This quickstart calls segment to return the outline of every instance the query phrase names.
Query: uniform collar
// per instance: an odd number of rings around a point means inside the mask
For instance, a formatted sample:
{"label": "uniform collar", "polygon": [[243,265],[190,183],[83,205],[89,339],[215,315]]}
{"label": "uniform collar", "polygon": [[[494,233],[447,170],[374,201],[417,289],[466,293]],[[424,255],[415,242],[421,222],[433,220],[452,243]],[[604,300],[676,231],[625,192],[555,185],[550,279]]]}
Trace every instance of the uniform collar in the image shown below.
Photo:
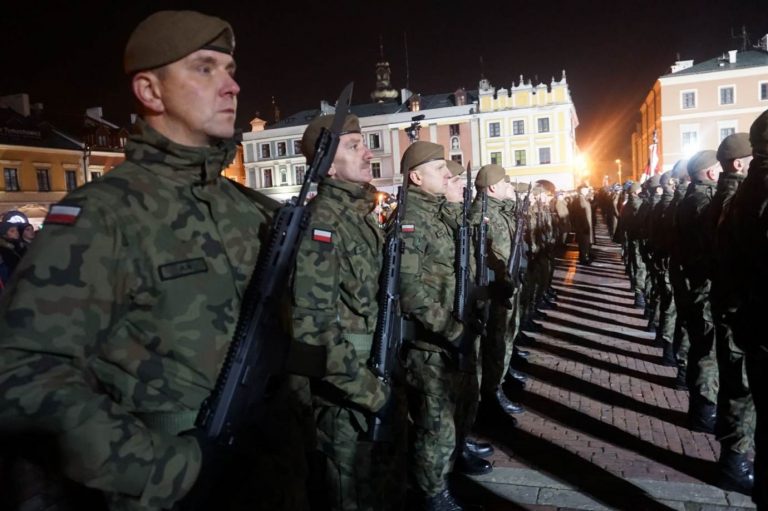
{"label": "uniform collar", "polygon": [[234,161],[236,150],[236,143],[231,139],[218,141],[215,145],[207,147],[192,147],[175,143],[151,127],[140,118],[135,125],[136,133],[130,136],[125,149],[126,159],[144,167],[153,172],[176,181],[180,181],[191,184],[202,184],[214,182],[219,177],[222,170]]}
{"label": "uniform collar", "polygon": [[[444,203],[446,202],[444,196],[436,196],[424,191],[418,187],[409,187],[407,192],[409,197],[408,208],[412,205],[417,208],[425,210],[425,211],[437,214]],[[414,200],[410,200],[412,197]]]}
{"label": "uniform collar", "polygon": [[352,183],[326,177],[320,181],[318,188],[318,194],[326,195],[351,206],[365,213],[369,213],[375,206],[375,196],[377,189],[373,186],[369,184],[364,184]]}

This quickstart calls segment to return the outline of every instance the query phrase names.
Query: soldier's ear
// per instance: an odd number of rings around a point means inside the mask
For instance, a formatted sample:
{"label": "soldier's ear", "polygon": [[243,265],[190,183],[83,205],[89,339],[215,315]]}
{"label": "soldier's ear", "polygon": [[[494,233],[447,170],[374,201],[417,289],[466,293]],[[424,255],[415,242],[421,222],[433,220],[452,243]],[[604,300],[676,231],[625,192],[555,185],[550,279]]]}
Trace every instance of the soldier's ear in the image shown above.
{"label": "soldier's ear", "polygon": [[335,176],[337,172],[334,164],[332,163],[327,173],[328,177],[333,177]]}
{"label": "soldier's ear", "polygon": [[410,170],[408,174],[410,180],[414,185],[419,186],[421,185],[423,181],[422,178],[421,173],[417,170]]}
{"label": "soldier's ear", "polygon": [[133,76],[131,84],[134,95],[143,108],[152,113],[159,114],[164,112],[165,108],[162,97],[162,87],[158,77],[153,71],[143,71],[137,73]]}

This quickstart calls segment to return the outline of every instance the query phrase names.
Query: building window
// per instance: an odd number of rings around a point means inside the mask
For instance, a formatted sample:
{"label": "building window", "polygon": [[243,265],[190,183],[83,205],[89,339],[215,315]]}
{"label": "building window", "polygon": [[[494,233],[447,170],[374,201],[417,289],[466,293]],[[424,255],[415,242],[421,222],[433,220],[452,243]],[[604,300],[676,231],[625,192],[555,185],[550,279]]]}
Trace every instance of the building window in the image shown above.
{"label": "building window", "polygon": [[36,169],[38,187],[38,191],[45,192],[50,191],[50,184],[49,173],[48,169]]}
{"label": "building window", "polygon": [[302,155],[301,140],[302,139],[296,139],[294,140],[293,141],[293,154],[296,155]]}
{"label": "building window", "polygon": [[696,91],[685,91],[681,93],[681,108],[686,109],[696,108]]}
{"label": "building window", "polygon": [[524,126],[524,121],[522,120],[514,120],[513,123],[513,135],[522,135],[525,133]]}
{"label": "building window", "polygon": [[725,128],[720,128],[720,138],[719,140],[721,141],[730,135],[735,133],[736,131],[734,127],[723,127]]}
{"label": "building window", "polygon": [[264,169],[263,170],[263,188],[269,188],[273,187],[273,169],[271,168],[266,168]]}
{"label": "building window", "polygon": [[371,149],[380,149],[381,147],[381,141],[380,134],[376,133],[372,133],[368,135],[368,147]]}
{"label": "building window", "polygon": [[276,153],[277,157],[286,156],[287,152],[287,147],[286,142],[277,142],[276,147]]}
{"label": "building window", "polygon": [[371,169],[372,175],[374,179],[378,179],[381,178],[381,163],[379,162],[372,162],[371,165]]}
{"label": "building window", "polygon": [[514,153],[515,165],[518,166],[524,166],[527,164],[526,161],[526,150],[515,150]]}
{"label": "building window", "polygon": [[460,134],[460,125],[458,124],[452,124],[450,125],[449,126],[449,135],[453,137],[454,136],[459,136]]}
{"label": "building window", "polygon": [[489,124],[489,137],[499,137],[500,135],[500,123],[498,122],[492,122],[490,123]]}
{"label": "building window", "polygon": [[681,143],[683,150],[684,154],[691,155],[698,150],[698,131],[690,129],[681,132]]}
{"label": "building window", "polygon": [[759,84],[759,100],[764,101],[768,100],[768,82],[763,82]]}
{"label": "building window", "polygon": [[550,164],[551,162],[551,151],[549,147],[542,147],[544,148],[539,148],[539,163],[542,164]]}
{"label": "building window", "polygon": [[296,184],[302,184],[304,180],[306,167],[303,165],[296,165],[294,166],[294,170],[295,180]]}
{"label": "building window", "polygon": [[538,128],[538,133],[546,133],[550,131],[550,127],[549,118],[545,117],[546,118],[540,118],[537,120]]}
{"label": "building window", "polygon": [[70,170],[65,171],[65,176],[66,190],[71,191],[77,188],[76,171]]}
{"label": "building window", "polygon": [[460,142],[459,137],[455,136],[451,137],[451,141],[450,146],[452,151],[456,151],[460,150]]}
{"label": "building window", "polygon": [[248,169],[247,174],[248,172],[248,180],[247,185],[252,188],[256,188],[257,187],[256,174],[256,170],[254,169]]}
{"label": "building window", "polygon": [[252,144],[245,144],[245,163],[251,163],[255,161],[254,154],[254,145]]}
{"label": "building window", "polygon": [[730,105],[735,103],[735,89],[732,85],[727,87],[723,87],[719,89],[720,101],[720,105]]}
{"label": "building window", "polygon": [[123,148],[124,148],[127,142],[127,137],[120,137],[120,147]]}
{"label": "building window", "polygon": [[288,170],[284,167],[280,167],[280,184],[281,186],[286,185],[288,184],[287,171]]}
{"label": "building window", "polygon": [[97,171],[91,171],[90,173],[91,181],[93,181],[99,179],[102,175],[102,173]]}
{"label": "building window", "polygon": [[453,154],[455,155],[451,155],[451,160],[463,166],[463,159],[461,154]]}
{"label": "building window", "polygon": [[270,145],[268,144],[261,144],[260,149],[261,160],[262,159],[267,159],[271,158],[271,154]]}
{"label": "building window", "polygon": [[490,154],[490,158],[491,164],[502,165],[502,153],[500,152],[491,152]]}
{"label": "building window", "polygon": [[5,191],[7,192],[16,191],[20,190],[18,178],[18,170],[15,168],[4,168],[4,175]]}

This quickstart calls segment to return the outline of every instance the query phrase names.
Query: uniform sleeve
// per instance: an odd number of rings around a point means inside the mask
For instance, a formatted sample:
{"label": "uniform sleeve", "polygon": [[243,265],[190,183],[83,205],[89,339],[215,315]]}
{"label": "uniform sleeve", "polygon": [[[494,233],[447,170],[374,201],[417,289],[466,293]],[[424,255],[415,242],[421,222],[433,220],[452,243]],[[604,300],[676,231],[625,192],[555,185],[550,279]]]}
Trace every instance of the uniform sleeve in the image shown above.
{"label": "uniform sleeve", "polygon": [[[333,246],[341,241],[334,238],[335,234],[333,227],[313,225],[309,230],[298,251],[293,287],[294,308],[293,315],[294,335],[297,341],[326,348],[326,373],[322,380],[338,393],[340,398],[356,404],[370,411],[378,411],[386,402],[389,392],[388,387],[377,379],[357,353],[352,343],[344,338],[339,322],[338,303],[341,298],[339,289],[341,273],[346,262],[343,258],[343,249]],[[314,239],[313,232],[318,232],[318,239]],[[323,237],[327,232],[331,237]]]}
{"label": "uniform sleeve", "polygon": [[194,483],[200,468],[200,452],[195,440],[152,432],[122,406],[120,392],[100,382],[91,367],[95,363],[106,363],[99,359],[101,344],[107,341],[111,329],[122,322],[129,295],[128,276],[130,264],[121,251],[121,235],[109,208],[83,202],[71,205],[81,212],[73,225],[46,225],[19,266],[10,286],[0,302],[0,416],[4,429],[12,431],[36,431],[55,439],[60,449],[65,475],[85,485],[135,500],[146,506],[168,507],[185,494]]}
{"label": "uniform sleeve", "polygon": [[424,270],[431,267],[433,263],[430,259],[427,248],[427,241],[422,236],[415,233],[403,233],[404,245],[404,251],[401,263],[401,301],[404,312],[411,315],[430,331],[441,334],[450,341],[455,341],[463,332],[462,324],[453,317],[451,309],[436,299],[445,288],[444,277]]}

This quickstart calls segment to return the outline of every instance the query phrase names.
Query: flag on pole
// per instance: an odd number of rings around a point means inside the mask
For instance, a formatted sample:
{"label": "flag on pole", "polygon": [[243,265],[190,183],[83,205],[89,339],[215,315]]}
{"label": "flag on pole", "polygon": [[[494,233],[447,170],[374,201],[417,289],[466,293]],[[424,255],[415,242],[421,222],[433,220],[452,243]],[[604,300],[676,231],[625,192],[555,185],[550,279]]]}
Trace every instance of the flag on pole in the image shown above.
{"label": "flag on pole", "polygon": [[647,178],[649,178],[659,173],[659,167],[658,144],[657,133],[654,129],[652,143],[649,147],[649,164],[646,170]]}

